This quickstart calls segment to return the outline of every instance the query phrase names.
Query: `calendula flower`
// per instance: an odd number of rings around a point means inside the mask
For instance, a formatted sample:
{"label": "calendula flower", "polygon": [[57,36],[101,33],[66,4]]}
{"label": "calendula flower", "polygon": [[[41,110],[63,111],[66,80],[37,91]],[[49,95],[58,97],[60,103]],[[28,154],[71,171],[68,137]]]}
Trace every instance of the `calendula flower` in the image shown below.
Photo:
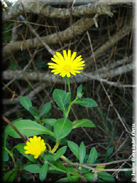
{"label": "calendula flower", "polygon": [[24,146],[25,151],[26,149],[25,154],[29,154],[34,156],[35,160],[36,159],[46,150],[46,146],[43,139],[41,139],[40,135],[39,137],[35,136],[31,138],[28,139],[30,140],[26,142],[26,146]]}
{"label": "calendula flower", "polygon": [[81,55],[77,57],[76,56],[77,53],[75,52],[73,52],[72,56],[71,54],[71,50],[68,50],[68,54],[67,55],[66,50],[63,50],[63,56],[58,52],[56,52],[56,56],[55,54],[51,60],[55,63],[48,63],[50,69],[51,67],[52,71],[55,75],[58,74],[63,77],[68,76],[66,77],[70,77],[72,75],[70,74],[75,75],[78,73],[81,73],[80,70],[83,70],[83,66],[85,66],[84,62],[86,62],[82,60]]}

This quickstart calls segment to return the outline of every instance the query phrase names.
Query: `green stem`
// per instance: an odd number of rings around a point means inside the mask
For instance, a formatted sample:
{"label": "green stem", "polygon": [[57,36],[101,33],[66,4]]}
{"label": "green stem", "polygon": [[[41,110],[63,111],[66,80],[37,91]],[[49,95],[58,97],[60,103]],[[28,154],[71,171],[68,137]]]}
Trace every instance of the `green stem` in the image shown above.
{"label": "green stem", "polygon": [[[71,102],[71,97],[69,103],[69,104],[67,112],[64,113],[66,119],[67,117],[68,119],[68,115],[70,111],[72,103]],[[68,90],[71,95],[70,81],[70,77],[69,79],[66,75],[65,78],[65,79],[68,86]]]}
{"label": "green stem", "polygon": [[71,93],[70,84],[70,78],[69,78],[66,76],[65,75],[65,79],[68,86],[69,93]]}
{"label": "green stem", "polygon": [[60,140],[57,140],[55,145],[54,148],[49,152],[53,153],[57,150],[59,146]]}
{"label": "green stem", "polygon": [[68,87],[69,93],[71,93],[70,82],[68,82]]}
{"label": "green stem", "polygon": [[69,114],[71,107],[73,104],[75,100],[78,100],[76,99],[71,102],[72,101],[70,101],[67,112],[66,111],[65,117],[67,118]]}
{"label": "green stem", "polygon": [[60,158],[68,163],[72,163],[72,161],[71,161],[63,155],[60,157]]}
{"label": "green stem", "polygon": [[12,160],[14,164],[15,169],[17,166],[17,165],[14,158],[12,151],[13,150],[9,151],[5,146],[4,148],[8,153],[12,159]]}
{"label": "green stem", "polygon": [[50,152],[51,152],[51,147],[47,142],[46,145],[47,145]]}

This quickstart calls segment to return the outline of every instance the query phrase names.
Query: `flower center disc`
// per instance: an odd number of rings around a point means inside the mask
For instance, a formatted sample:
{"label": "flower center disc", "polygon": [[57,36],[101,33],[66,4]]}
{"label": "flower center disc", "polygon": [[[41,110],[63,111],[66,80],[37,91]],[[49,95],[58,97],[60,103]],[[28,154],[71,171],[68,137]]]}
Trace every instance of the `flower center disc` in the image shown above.
{"label": "flower center disc", "polygon": [[70,71],[71,67],[70,65],[65,65],[64,68],[65,71]]}

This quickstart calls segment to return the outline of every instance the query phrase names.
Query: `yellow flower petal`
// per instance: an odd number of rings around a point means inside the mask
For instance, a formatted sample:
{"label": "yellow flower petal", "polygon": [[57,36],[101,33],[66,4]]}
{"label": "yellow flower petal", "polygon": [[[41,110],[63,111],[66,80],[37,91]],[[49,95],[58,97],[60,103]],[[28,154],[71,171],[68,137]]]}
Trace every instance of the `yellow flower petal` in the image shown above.
{"label": "yellow flower petal", "polygon": [[26,146],[24,146],[24,150],[26,150],[25,153],[25,154],[29,154],[33,155],[36,160],[46,149],[46,146],[43,139],[41,139],[40,135],[39,137],[35,136],[33,138],[29,138],[29,141],[26,142]]}
{"label": "yellow flower petal", "polygon": [[50,71],[56,75],[57,74],[58,74],[62,77],[68,76],[66,77],[71,77],[71,75],[76,75],[77,73],[81,73],[81,70],[83,70],[83,66],[85,66],[85,61],[83,61],[81,56],[80,54],[77,58],[76,56],[76,52],[73,52],[71,56],[71,49],[70,51],[69,49],[67,54],[66,50],[63,50],[63,56],[58,52],[56,52],[56,56],[55,54],[51,60],[55,63],[48,63],[50,69],[53,69]]}

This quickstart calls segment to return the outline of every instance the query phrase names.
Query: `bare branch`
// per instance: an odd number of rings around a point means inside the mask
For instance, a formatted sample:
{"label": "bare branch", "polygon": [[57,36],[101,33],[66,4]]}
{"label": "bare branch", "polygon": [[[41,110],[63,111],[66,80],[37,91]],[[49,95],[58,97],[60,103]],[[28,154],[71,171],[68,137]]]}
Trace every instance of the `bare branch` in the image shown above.
{"label": "bare branch", "polygon": [[[69,26],[66,30],[56,33],[43,37],[41,37],[41,41],[42,39],[47,45],[51,45],[59,43],[59,41],[63,41],[62,42],[73,39],[76,36],[81,34],[95,24],[92,18],[90,17],[83,17],[75,23],[70,27]],[[32,48],[41,47],[44,45],[36,38],[32,39],[29,39],[25,41],[19,41],[12,43],[14,42],[11,42],[3,48],[3,58],[5,59],[9,57],[11,53],[13,54],[18,51],[23,47],[23,49]]]}
{"label": "bare branch", "polygon": [[28,24],[28,26],[30,30],[37,38],[43,46],[47,49],[50,54],[54,55],[56,53],[44,42],[35,30],[34,28],[33,30],[33,28],[26,20],[21,14],[20,17],[19,15],[20,19],[24,21],[27,26]]}
{"label": "bare branch", "polygon": [[[109,83],[107,80],[103,80],[103,79],[107,78],[112,78],[124,73],[126,73],[131,71],[135,68],[134,67],[132,63],[130,63],[111,70],[108,70],[108,72],[102,73],[100,74],[100,78],[98,78],[98,76],[93,73],[95,72],[85,73],[83,72],[74,77],[74,75],[70,81],[72,84],[74,81],[74,79],[77,83],[81,83],[90,80],[96,80],[100,81],[101,78],[103,83],[104,82]],[[18,80],[24,79],[24,75],[30,80],[37,81],[38,79],[36,72],[29,72],[25,71],[23,74],[22,71],[14,70],[7,70],[9,71],[4,71],[2,74],[3,80],[10,80],[14,78],[17,74],[19,76],[15,78]],[[39,72],[39,77],[41,81],[45,81],[51,83],[57,83],[64,84],[64,79],[61,77],[60,76],[47,73],[43,73]],[[122,87],[121,83],[116,85],[118,86],[116,87]]]}
{"label": "bare branch", "polygon": [[[14,6],[11,6],[8,11],[3,13],[3,21],[14,19],[20,15],[24,14],[24,10],[25,8],[26,13],[30,13],[37,14],[52,18],[63,18],[61,19],[69,18],[70,16],[70,15],[78,17],[80,17],[84,15],[88,15],[97,14],[101,15],[102,14],[106,14],[110,16],[113,16],[113,14],[110,10],[110,6],[106,4],[98,2],[90,3],[88,5],[84,5],[73,7],[73,11],[72,11],[68,8],[56,8],[49,6],[45,6],[46,4],[41,1],[20,1],[22,0],[16,2]],[[23,7],[24,5],[24,8]]]}

